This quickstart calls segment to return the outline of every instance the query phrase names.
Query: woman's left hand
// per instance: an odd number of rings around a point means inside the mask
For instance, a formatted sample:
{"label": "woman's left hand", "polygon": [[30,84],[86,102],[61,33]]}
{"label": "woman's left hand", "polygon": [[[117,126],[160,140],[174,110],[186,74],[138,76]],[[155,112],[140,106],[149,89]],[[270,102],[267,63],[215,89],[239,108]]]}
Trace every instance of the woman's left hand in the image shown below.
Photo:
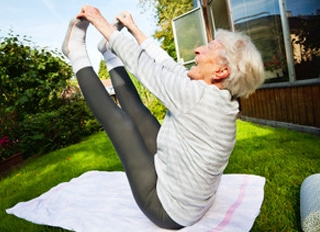
{"label": "woman's left hand", "polygon": [[79,18],[83,18],[90,22],[93,26],[95,26],[100,33],[108,40],[108,39],[110,36],[115,30],[115,29],[102,15],[98,8],[92,7],[94,6],[84,5],[81,10],[81,12],[75,17]]}

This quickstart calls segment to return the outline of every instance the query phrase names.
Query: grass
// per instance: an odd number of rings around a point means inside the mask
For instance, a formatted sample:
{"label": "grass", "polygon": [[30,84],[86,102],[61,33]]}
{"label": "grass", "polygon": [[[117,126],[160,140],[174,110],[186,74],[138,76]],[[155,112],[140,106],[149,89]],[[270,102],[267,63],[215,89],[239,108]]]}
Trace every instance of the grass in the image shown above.
{"label": "grass", "polygon": [[[320,172],[320,148],[319,137],[287,130],[260,126],[246,122],[238,121],[237,143],[225,173],[243,173],[260,175],[266,177],[265,196],[261,211],[251,231],[300,231],[300,219],[299,196],[301,183],[309,175]],[[24,164],[0,180],[0,231],[5,232],[32,231],[65,231],[58,228],[36,225],[5,213],[5,209],[14,206],[17,202],[27,201],[40,195],[59,183],[68,181],[72,178],[76,177],[89,170],[102,170],[109,171],[123,169],[105,133],[102,132],[91,136],[81,143],[41,156],[28,159]]]}

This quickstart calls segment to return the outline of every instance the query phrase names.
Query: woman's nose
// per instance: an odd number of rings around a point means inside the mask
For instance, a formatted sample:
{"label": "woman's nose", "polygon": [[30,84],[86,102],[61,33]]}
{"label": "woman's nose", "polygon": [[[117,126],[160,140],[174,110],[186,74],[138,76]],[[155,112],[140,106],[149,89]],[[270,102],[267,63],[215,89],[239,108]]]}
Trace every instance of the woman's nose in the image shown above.
{"label": "woman's nose", "polygon": [[201,49],[200,48],[202,47],[197,47],[194,51],[195,55],[201,54],[200,53]]}
{"label": "woman's nose", "polygon": [[197,47],[194,51],[195,55],[197,55],[201,54],[205,46],[199,46],[201,47]]}

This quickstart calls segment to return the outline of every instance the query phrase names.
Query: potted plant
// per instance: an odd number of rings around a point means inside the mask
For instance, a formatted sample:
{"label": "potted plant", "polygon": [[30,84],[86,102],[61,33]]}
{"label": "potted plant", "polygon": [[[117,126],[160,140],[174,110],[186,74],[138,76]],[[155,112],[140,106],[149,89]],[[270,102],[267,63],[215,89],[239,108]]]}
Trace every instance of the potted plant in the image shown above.
{"label": "potted plant", "polygon": [[278,54],[272,56],[268,61],[264,62],[266,78],[268,79],[271,78],[281,77],[283,76],[283,72],[286,65],[286,60],[284,56],[280,53],[276,53]]}

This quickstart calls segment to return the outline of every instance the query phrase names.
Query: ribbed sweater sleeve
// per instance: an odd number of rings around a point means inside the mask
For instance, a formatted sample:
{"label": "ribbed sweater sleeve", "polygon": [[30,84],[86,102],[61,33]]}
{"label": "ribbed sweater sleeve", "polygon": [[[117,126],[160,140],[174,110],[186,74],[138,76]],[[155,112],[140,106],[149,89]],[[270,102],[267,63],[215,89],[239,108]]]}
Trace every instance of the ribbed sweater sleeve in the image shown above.
{"label": "ribbed sweater sleeve", "polygon": [[[172,60],[165,55],[163,50],[158,49],[151,45],[146,45],[149,49],[149,53],[155,57],[150,56],[147,51],[140,46],[135,42],[131,40],[121,33],[116,32],[111,35],[109,47],[118,55],[125,65],[143,85],[153,93],[165,106],[169,110],[177,113],[186,112],[195,106],[201,97],[203,91],[198,86],[198,84],[188,78],[186,74],[186,69]],[[160,59],[160,63],[156,62]]]}

